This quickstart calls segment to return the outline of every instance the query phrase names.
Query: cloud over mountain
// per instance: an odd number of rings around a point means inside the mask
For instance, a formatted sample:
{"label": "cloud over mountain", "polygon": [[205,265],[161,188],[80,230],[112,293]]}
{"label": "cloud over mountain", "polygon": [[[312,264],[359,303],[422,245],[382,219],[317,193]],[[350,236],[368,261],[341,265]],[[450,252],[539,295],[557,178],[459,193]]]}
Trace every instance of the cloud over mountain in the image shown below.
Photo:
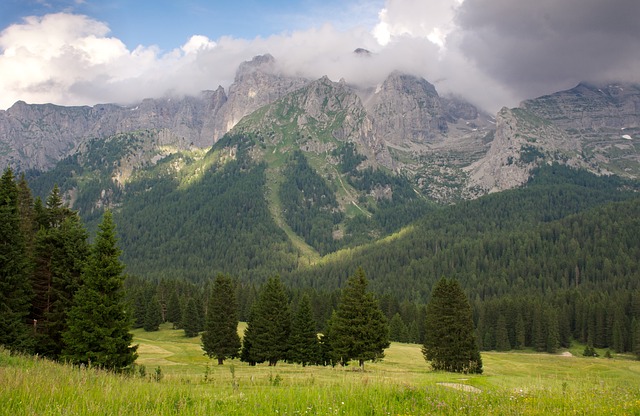
{"label": "cloud over mountain", "polygon": [[[271,53],[284,71],[311,78],[328,77],[373,87],[396,69],[424,77],[437,86],[439,92],[462,95],[479,106],[494,111],[503,105],[516,105],[519,100],[575,85],[580,80],[620,79],[637,81],[640,76],[640,3],[634,0],[569,0],[558,3],[548,0],[524,3],[501,0],[387,0],[383,8],[377,11],[378,21],[374,24],[346,27],[342,21],[338,27],[330,22],[319,22],[305,29],[249,39],[226,36],[214,39],[195,33],[179,47],[166,52],[153,45],[142,45],[132,49],[111,33],[108,24],[85,15],[61,13],[26,18],[22,23],[9,26],[0,33],[0,108],[6,108],[19,99],[33,103],[50,102],[67,105],[92,104],[103,102],[131,103],[146,97],[155,97],[167,94],[190,94],[231,84],[239,63],[260,54]],[[351,52],[360,46],[373,52],[366,57]]]}

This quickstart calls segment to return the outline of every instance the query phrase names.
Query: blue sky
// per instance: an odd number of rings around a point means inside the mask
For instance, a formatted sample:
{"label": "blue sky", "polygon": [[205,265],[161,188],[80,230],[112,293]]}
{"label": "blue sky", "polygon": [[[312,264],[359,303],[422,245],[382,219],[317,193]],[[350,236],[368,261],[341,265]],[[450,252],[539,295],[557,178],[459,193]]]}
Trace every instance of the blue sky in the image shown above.
{"label": "blue sky", "polygon": [[384,6],[384,1],[314,0],[293,1],[281,0],[259,1],[255,0],[212,1],[194,0],[83,0],[3,0],[0,4],[0,29],[21,22],[25,16],[63,12],[87,15],[107,23],[111,30],[110,35],[119,38],[131,49],[139,45],[158,45],[163,51],[179,47],[193,35],[204,35],[211,39],[227,36],[249,39],[305,29],[328,22],[339,28],[358,24],[372,27],[377,21],[378,13]]}
{"label": "blue sky", "polygon": [[[325,76],[361,87],[377,87],[394,69],[419,76],[434,84],[440,94],[457,94],[491,113],[503,106],[516,106],[522,100],[572,87],[581,82],[640,81],[640,0],[546,0],[524,1],[488,0],[246,0],[224,1],[183,0],[0,0],[0,111],[21,100],[31,103],[54,103],[64,105],[91,105],[101,103],[135,104],[144,98],[198,93],[203,90],[231,86],[239,63],[266,52],[274,56],[281,73],[315,79]],[[356,56],[352,50],[363,47],[373,52],[366,60]]]}

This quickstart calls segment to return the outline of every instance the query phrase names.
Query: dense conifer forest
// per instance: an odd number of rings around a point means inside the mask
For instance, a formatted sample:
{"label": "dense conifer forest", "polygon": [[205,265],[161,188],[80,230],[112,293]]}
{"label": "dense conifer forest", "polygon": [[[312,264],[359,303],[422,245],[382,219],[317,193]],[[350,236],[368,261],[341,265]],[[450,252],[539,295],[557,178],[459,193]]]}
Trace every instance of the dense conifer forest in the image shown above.
{"label": "dense conifer forest", "polygon": [[[425,309],[434,283],[443,276],[458,280],[471,302],[477,339],[482,350],[530,348],[552,352],[567,345],[574,339],[595,347],[623,351],[640,351],[639,223],[640,205],[636,184],[615,177],[599,176],[557,165],[540,167],[525,187],[447,206],[438,206],[419,199],[403,179],[370,169],[356,169],[361,160],[347,147],[336,150],[340,172],[349,173],[348,182],[357,190],[393,189],[392,197],[374,201],[361,200],[373,215],[347,219],[342,242],[331,237],[342,214],[336,210],[335,194],[299,152],[292,153],[283,169],[289,173],[279,189],[282,201],[303,203],[285,207],[285,220],[301,237],[327,255],[314,265],[303,262],[282,229],[274,221],[264,196],[267,166],[248,157],[253,138],[226,137],[206,156],[212,162],[185,186],[184,178],[158,174],[165,165],[159,164],[152,173],[128,185],[120,206],[114,212],[128,275],[128,297],[133,304],[137,325],[143,326],[146,318],[152,328],[159,313],[146,313],[149,301],[160,303],[161,319],[181,328],[185,312],[195,319],[187,319],[191,335],[203,329],[210,283],[219,272],[235,278],[239,320],[247,320],[262,283],[272,276],[281,275],[293,312],[304,295],[309,298],[317,331],[324,331],[346,280],[358,267],[363,266],[390,326],[391,340],[423,342]],[[221,163],[220,152],[232,146],[236,156]],[[52,180],[45,175],[34,179],[38,189]],[[101,211],[87,213],[88,229]]]}

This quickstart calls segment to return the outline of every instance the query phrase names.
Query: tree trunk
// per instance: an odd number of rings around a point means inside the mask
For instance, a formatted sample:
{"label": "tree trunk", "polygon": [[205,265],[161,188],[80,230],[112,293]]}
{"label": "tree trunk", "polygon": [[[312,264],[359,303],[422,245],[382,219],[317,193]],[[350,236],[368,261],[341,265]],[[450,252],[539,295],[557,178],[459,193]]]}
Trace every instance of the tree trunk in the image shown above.
{"label": "tree trunk", "polygon": [[218,357],[217,359],[218,361],[218,365],[223,365],[224,358],[222,358]]}
{"label": "tree trunk", "polygon": [[359,363],[361,371],[364,371],[365,365],[365,360],[361,359],[360,358]]}

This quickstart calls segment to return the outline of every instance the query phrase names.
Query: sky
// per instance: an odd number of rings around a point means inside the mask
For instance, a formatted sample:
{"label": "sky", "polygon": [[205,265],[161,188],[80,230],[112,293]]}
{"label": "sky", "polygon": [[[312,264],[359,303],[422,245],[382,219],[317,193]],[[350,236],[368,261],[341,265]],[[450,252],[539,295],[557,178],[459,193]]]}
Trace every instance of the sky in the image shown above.
{"label": "sky", "polygon": [[[574,87],[580,82],[640,82],[640,0],[309,0],[237,0],[231,1],[167,0],[0,0],[0,109],[6,109],[20,99],[29,103],[53,103],[63,105],[93,105],[99,103],[133,104],[145,98],[189,94],[221,86],[228,90],[239,64],[257,55],[271,53],[284,73],[316,79],[324,75],[335,81],[342,80],[367,88],[381,83],[391,71],[398,70],[423,77],[435,85],[440,94],[460,95],[485,110],[495,112],[503,106],[515,107],[522,100]],[[372,53],[367,58],[352,52],[363,47]]]}

